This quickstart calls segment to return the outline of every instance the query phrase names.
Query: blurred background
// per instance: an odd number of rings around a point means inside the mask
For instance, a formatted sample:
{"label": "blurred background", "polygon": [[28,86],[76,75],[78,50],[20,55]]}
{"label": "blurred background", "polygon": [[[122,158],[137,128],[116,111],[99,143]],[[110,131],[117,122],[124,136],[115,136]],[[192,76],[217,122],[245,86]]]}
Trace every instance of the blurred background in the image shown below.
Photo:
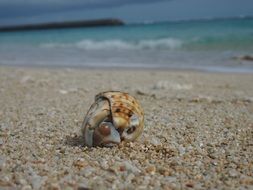
{"label": "blurred background", "polygon": [[[51,66],[82,67],[97,67],[101,68],[116,67],[190,69],[198,69],[210,71],[235,72],[253,72],[253,0],[248,0],[151,0],[78,0],[74,1],[68,0],[46,0],[42,1],[36,0],[0,0],[0,65]],[[17,30],[5,31],[7,27],[33,25],[53,23],[63,23],[77,21],[97,20],[98,19],[117,19],[125,24],[116,26],[90,27],[70,27],[33,30]]]}

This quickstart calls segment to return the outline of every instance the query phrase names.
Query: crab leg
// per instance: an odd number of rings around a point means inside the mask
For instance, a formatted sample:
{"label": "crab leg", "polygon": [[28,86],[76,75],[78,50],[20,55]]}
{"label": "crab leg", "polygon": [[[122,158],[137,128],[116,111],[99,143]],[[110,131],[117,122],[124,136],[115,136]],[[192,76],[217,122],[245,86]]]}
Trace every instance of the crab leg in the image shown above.
{"label": "crab leg", "polygon": [[110,115],[110,112],[109,103],[107,100],[103,99],[99,100],[101,101],[96,101],[91,107],[88,112],[82,126],[82,133],[84,134],[85,144],[88,146],[92,146],[93,144],[93,137],[94,129],[106,118]]}

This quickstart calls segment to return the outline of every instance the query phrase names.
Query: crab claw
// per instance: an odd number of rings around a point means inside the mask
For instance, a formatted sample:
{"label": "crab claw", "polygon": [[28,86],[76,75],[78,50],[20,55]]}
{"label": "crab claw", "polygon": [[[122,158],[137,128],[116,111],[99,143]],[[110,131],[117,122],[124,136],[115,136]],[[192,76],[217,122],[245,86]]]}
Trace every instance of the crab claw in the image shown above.
{"label": "crab claw", "polygon": [[95,146],[104,146],[109,147],[114,146],[120,143],[121,141],[120,135],[119,133],[115,128],[113,124],[109,122],[102,122],[95,130],[93,136],[93,142]]}

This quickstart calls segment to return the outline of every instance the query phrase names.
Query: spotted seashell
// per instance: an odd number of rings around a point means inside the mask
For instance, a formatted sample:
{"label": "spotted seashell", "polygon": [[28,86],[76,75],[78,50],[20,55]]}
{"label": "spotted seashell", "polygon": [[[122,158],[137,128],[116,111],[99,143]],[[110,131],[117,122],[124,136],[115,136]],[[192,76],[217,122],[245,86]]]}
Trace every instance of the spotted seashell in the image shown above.
{"label": "spotted seashell", "polygon": [[109,91],[107,92],[102,92],[95,96],[95,101],[90,108],[84,120],[82,127],[82,131],[86,145],[91,147],[92,146],[112,146],[118,144],[122,141],[134,141],[137,137],[141,135],[144,125],[144,114],[142,109],[140,105],[135,98],[131,96],[127,93],[115,91]]}

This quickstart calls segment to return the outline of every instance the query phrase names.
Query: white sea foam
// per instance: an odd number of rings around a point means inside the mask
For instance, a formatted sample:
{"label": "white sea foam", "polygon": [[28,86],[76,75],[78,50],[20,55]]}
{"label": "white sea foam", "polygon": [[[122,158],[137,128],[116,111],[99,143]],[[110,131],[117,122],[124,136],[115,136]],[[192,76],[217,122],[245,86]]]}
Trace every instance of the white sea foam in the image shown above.
{"label": "white sea foam", "polygon": [[172,38],[164,38],[166,39],[149,40],[143,40],[139,42],[139,45],[138,43],[139,48],[144,49],[173,49],[180,48],[182,46],[183,42],[181,40]]}
{"label": "white sea foam", "polygon": [[46,48],[75,48],[87,50],[111,50],[111,49],[115,50],[116,49],[121,50],[125,50],[156,49],[176,49],[181,47],[183,43],[181,40],[172,38],[166,38],[162,39],[158,39],[134,41],[113,40],[107,40],[101,41],[89,40],[85,39],[78,42],[72,43],[47,43],[41,44],[41,47]]}
{"label": "white sea foam", "polygon": [[81,49],[90,50],[94,50],[111,49],[131,49],[135,48],[134,44],[129,43],[121,40],[112,40],[98,41],[86,40],[82,40],[82,41],[75,43],[75,46]]}

